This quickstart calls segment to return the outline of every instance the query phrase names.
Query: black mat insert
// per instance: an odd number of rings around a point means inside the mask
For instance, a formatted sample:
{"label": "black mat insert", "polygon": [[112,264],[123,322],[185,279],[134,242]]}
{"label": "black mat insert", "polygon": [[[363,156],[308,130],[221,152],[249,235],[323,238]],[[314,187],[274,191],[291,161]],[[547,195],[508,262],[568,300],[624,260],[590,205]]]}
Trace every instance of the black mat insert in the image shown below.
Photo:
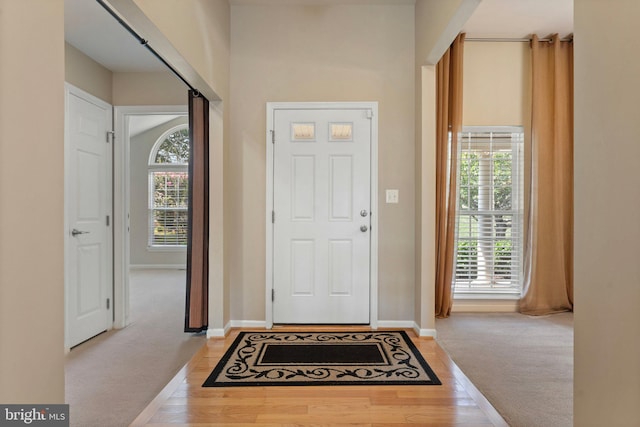
{"label": "black mat insert", "polygon": [[383,353],[381,348],[376,344],[265,344],[262,356],[257,365],[280,364],[313,365],[317,364],[336,365],[386,364],[387,360]]}

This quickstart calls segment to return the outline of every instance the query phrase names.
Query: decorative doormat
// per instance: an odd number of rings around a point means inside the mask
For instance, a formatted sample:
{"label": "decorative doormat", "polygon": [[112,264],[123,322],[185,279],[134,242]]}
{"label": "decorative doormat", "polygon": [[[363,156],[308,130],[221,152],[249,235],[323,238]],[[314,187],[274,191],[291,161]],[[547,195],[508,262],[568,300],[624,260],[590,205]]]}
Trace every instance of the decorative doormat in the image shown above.
{"label": "decorative doormat", "polygon": [[319,385],[441,385],[440,381],[404,331],[376,332],[241,332],[204,383],[202,387]]}

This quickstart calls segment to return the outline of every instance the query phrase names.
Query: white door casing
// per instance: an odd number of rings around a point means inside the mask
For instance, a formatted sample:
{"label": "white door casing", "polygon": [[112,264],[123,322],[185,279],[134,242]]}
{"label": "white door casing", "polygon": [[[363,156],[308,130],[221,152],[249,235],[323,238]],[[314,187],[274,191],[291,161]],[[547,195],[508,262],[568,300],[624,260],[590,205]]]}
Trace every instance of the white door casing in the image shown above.
{"label": "white door casing", "polygon": [[376,250],[377,234],[376,190],[377,103],[280,103],[268,105],[268,127],[275,132],[268,150],[268,208],[271,221],[267,225],[267,326],[277,323],[321,324],[370,324],[375,327],[377,320],[376,276],[377,264]]}
{"label": "white door casing", "polygon": [[112,327],[112,235],[111,231],[112,215],[111,178],[112,150],[109,135],[112,123],[112,106],[72,86],[67,84],[65,88],[66,111],[65,118],[65,231],[66,347],[70,348]]}
{"label": "white door casing", "polygon": [[115,139],[113,151],[113,203],[114,219],[113,223],[114,235],[114,266],[113,270],[114,306],[114,328],[118,329],[126,327],[129,323],[129,280],[130,258],[130,131],[130,122],[133,117],[161,115],[188,115],[187,105],[155,105],[153,106],[114,106],[114,117]]}

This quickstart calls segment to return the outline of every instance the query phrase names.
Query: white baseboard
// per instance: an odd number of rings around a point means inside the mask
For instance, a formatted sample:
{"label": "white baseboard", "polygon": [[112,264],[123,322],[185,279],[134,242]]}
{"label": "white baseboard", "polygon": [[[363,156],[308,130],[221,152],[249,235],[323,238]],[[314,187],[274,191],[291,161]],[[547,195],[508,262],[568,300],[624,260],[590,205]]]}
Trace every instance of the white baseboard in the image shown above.
{"label": "white baseboard", "polygon": [[231,327],[229,322],[222,328],[209,328],[207,329],[207,333],[206,335],[207,339],[212,338],[223,338],[227,336]]}
{"label": "white baseboard", "polygon": [[236,320],[231,320],[222,328],[211,328],[207,329],[207,339],[212,338],[218,338],[225,337],[228,335],[231,328],[263,329],[266,329],[266,321],[258,321]]}
{"label": "white baseboard", "polygon": [[414,327],[415,322],[411,321],[393,321],[389,320],[387,321],[379,320],[377,324],[378,328],[389,328],[406,329],[410,329]]}
{"label": "white baseboard", "polygon": [[262,329],[266,329],[266,321],[239,320],[231,320],[230,323],[230,327],[235,328],[249,328]]}
{"label": "white baseboard", "polygon": [[180,264],[132,264],[129,266],[130,270],[153,269],[160,269],[181,270],[186,270],[186,265]]}
{"label": "white baseboard", "polygon": [[386,328],[409,329],[413,329],[416,334],[420,337],[436,337],[436,329],[421,329],[417,323],[413,321],[378,321],[378,328]]}
{"label": "white baseboard", "polygon": [[[223,327],[225,328],[209,328],[207,331],[207,338],[218,338],[227,336],[231,328],[264,329],[266,329],[266,321],[242,320],[232,320]],[[436,329],[422,329],[413,321],[378,321],[378,328],[412,329],[414,330],[419,337],[436,337]]]}
{"label": "white baseboard", "polygon": [[226,336],[225,329],[223,328],[208,328],[207,330],[206,337],[207,339],[212,338],[223,338]]}
{"label": "white baseboard", "polygon": [[491,300],[469,299],[455,299],[451,311],[455,313],[476,312],[486,313],[490,312],[497,313],[509,313],[518,312],[519,304],[518,300]]}
{"label": "white baseboard", "polygon": [[426,329],[420,328],[420,326],[416,323],[414,323],[413,326],[414,332],[420,337],[429,337],[436,338],[437,336],[437,331],[434,329]]}

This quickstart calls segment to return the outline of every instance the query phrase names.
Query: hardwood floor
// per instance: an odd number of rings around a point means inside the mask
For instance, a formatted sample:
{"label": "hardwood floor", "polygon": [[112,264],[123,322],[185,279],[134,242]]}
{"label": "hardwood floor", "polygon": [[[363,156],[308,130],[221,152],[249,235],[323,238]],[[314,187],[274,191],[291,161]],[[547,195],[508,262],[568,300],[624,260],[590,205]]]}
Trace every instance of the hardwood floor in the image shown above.
{"label": "hardwood floor", "polygon": [[[234,330],[224,339],[209,339],[205,345],[135,420],[131,426],[256,426],[261,427],[284,426],[390,426],[402,424],[409,426],[507,426],[507,424],[432,338],[417,338],[412,330],[406,331],[444,385],[438,386],[366,386],[254,387],[204,388],[200,386],[241,330]],[[310,330],[313,328],[279,328],[279,330]],[[337,330],[332,326],[326,330]]]}

